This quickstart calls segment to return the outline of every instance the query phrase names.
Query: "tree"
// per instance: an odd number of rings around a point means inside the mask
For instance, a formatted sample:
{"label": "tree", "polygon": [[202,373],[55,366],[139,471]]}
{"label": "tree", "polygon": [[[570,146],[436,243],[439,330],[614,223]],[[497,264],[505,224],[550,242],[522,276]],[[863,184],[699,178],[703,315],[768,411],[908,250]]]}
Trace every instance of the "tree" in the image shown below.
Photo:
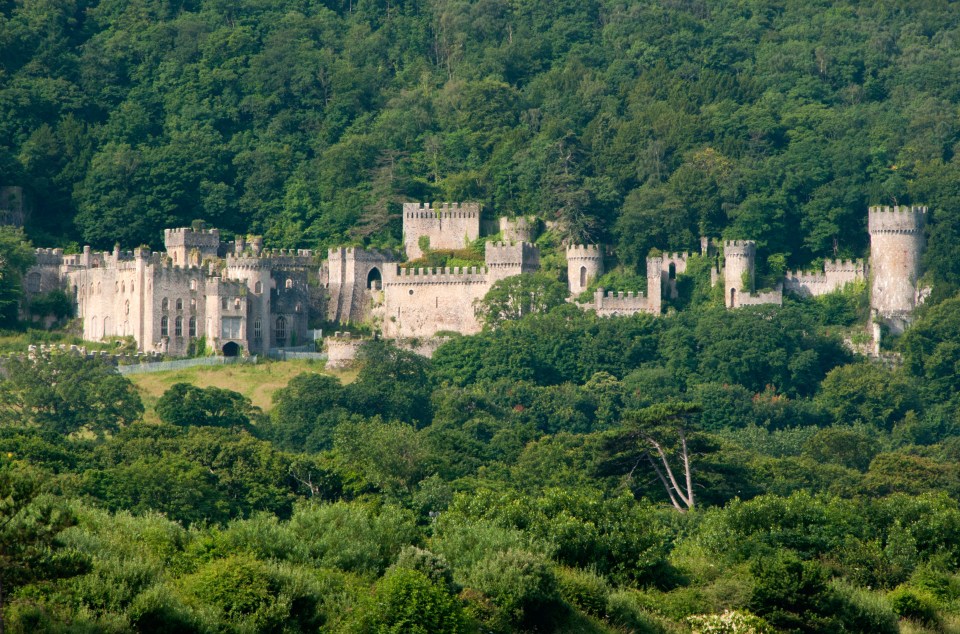
{"label": "tree", "polygon": [[537,273],[516,275],[497,281],[483,298],[475,303],[475,313],[487,328],[495,329],[508,320],[516,320],[530,314],[544,313],[555,307],[563,304],[568,294],[567,290],[562,283],[544,274]]}
{"label": "tree", "polygon": [[[701,410],[698,405],[680,402],[668,402],[625,414],[626,426],[623,440],[639,444],[640,458],[653,469],[674,508],[682,512],[695,509],[695,500],[691,451],[688,441],[690,419]],[[672,451],[668,443],[674,444],[679,440],[679,446]],[[678,468],[683,470],[676,473],[673,462],[679,460]],[[670,437],[676,435],[676,441]]]}
{"label": "tree", "polygon": [[33,250],[21,230],[11,226],[0,226],[0,325],[9,327],[15,324],[18,317],[17,313],[22,293],[22,276],[34,260]]}
{"label": "tree", "polygon": [[113,432],[139,419],[143,413],[143,405],[133,384],[104,361],[67,353],[55,353],[32,359],[11,359],[7,366],[8,378],[0,384],[0,391],[6,392],[7,398],[0,402],[0,421],[10,424],[36,425],[45,430],[68,434],[86,429],[100,435]]}
{"label": "tree", "polygon": [[32,581],[74,575],[82,571],[82,562],[78,553],[65,549],[60,539],[60,533],[75,523],[75,518],[65,505],[51,498],[41,496],[42,482],[38,473],[28,468],[4,460],[0,465],[0,634],[4,633],[4,596],[14,589]]}
{"label": "tree", "polygon": [[175,383],[158,400],[155,406],[155,411],[162,422],[179,426],[247,427],[260,412],[251,404],[250,400],[239,393],[229,390],[215,387],[199,388],[186,383]]}

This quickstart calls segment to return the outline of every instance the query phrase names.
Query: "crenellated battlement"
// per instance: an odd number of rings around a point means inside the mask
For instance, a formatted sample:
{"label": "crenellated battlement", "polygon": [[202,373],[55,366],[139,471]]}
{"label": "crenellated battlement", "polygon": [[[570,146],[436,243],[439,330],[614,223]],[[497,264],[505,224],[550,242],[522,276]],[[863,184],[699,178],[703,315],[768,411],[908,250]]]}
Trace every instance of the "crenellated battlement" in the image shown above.
{"label": "crenellated battlement", "polygon": [[35,263],[39,266],[58,266],[62,264],[64,259],[63,254],[63,249],[59,248],[50,249],[38,248],[35,251]]}
{"label": "crenellated battlement", "polygon": [[485,261],[488,266],[505,265],[539,265],[539,248],[530,242],[487,242],[485,246]]}
{"label": "crenellated battlement", "polygon": [[660,303],[649,298],[642,292],[607,291],[600,287],[594,293],[592,306],[588,304],[584,308],[592,308],[599,316],[622,316],[631,315],[642,312],[656,314],[660,313]]}
{"label": "crenellated battlement", "polygon": [[883,233],[899,233],[910,234],[922,232],[925,225],[927,206],[873,206],[869,208],[868,221],[868,226],[870,234]]}
{"label": "crenellated battlement", "polygon": [[730,255],[737,256],[754,252],[756,248],[756,242],[752,240],[728,240],[724,242],[724,255]]}
{"label": "crenellated battlement", "polygon": [[444,202],[435,207],[429,203],[403,203],[404,219],[427,219],[431,218],[452,219],[479,219],[481,211],[480,204],[475,202]]}
{"label": "crenellated battlement", "polygon": [[595,259],[603,257],[603,251],[601,246],[596,244],[585,245],[581,244],[573,244],[566,247],[567,259]]}
{"label": "crenellated battlement", "polygon": [[394,276],[387,276],[384,280],[384,287],[393,284],[415,285],[470,284],[488,284],[487,267],[404,268],[398,266]]}
{"label": "crenellated battlement", "polygon": [[787,280],[794,279],[798,280],[805,279],[809,279],[814,281],[821,278],[825,280],[831,277],[835,274],[848,274],[859,275],[865,277],[866,273],[866,263],[862,260],[847,260],[838,259],[825,261],[821,270],[790,270],[786,272],[785,276]]}

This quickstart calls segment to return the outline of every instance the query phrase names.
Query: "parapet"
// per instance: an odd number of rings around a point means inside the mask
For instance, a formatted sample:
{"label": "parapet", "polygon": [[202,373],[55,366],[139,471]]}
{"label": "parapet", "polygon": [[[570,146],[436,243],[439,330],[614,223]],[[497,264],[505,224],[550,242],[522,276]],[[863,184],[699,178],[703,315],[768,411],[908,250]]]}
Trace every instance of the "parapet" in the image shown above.
{"label": "parapet", "polygon": [[37,248],[35,251],[35,263],[39,266],[59,266],[63,261],[63,249],[59,248],[52,249],[46,248]]}
{"label": "parapet", "polygon": [[476,284],[487,284],[489,281],[486,267],[422,268],[407,268],[397,267],[393,275],[386,275],[383,281],[384,287],[398,284],[405,285]]}
{"label": "parapet", "polygon": [[485,246],[485,263],[489,266],[510,265],[539,266],[539,248],[534,244],[527,242],[512,243],[508,242],[487,242]]}
{"label": "parapet", "polygon": [[[609,292],[600,287],[594,294],[593,309],[601,316],[625,316],[642,312],[653,313],[659,313],[660,305],[652,305],[643,292]],[[586,304],[585,309],[592,307]]]}
{"label": "parapet", "polygon": [[603,251],[601,246],[596,244],[590,245],[585,245],[575,244],[573,245],[568,245],[566,251],[567,259],[603,259]]}
{"label": "parapet", "polygon": [[927,206],[871,206],[868,213],[868,225],[870,234],[882,233],[909,234],[918,234],[922,232],[925,224],[927,210]]}
{"label": "parapet", "polygon": [[165,243],[168,246],[201,246],[218,248],[220,244],[220,234],[218,228],[195,230],[188,227],[177,228],[167,229],[164,231]]}
{"label": "parapet", "polygon": [[412,219],[417,218],[475,218],[479,219],[480,213],[480,204],[475,202],[457,202],[449,203],[445,202],[435,207],[428,203],[404,203],[403,208],[404,218]]}

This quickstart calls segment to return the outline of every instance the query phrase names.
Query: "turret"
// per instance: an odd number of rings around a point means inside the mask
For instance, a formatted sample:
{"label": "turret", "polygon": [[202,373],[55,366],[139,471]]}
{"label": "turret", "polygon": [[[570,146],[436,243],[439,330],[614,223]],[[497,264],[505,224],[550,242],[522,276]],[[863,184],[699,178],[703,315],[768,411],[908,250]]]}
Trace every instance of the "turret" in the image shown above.
{"label": "turret", "polygon": [[739,306],[739,295],[752,292],[755,280],[755,242],[748,240],[737,240],[724,242],[724,299],[726,308],[734,308]]}
{"label": "turret", "polygon": [[884,207],[869,207],[868,221],[870,240],[871,310],[895,332],[901,332],[909,319],[909,315],[917,305],[920,291],[918,281],[921,275],[921,257],[925,247],[924,231],[927,207],[921,206],[906,206]]}
{"label": "turret", "polygon": [[604,272],[602,248],[598,245],[569,245],[566,250],[567,262],[568,286],[571,294],[575,296],[579,295],[588,288],[591,282],[600,278]]}

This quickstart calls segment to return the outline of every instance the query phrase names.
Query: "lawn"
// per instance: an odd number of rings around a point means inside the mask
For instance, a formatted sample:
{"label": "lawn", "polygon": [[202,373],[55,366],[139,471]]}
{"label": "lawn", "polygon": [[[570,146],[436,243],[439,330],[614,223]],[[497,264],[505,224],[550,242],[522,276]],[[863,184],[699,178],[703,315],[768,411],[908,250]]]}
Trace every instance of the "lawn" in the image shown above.
{"label": "lawn", "polygon": [[153,407],[159,397],[172,385],[179,382],[185,382],[200,387],[217,387],[236,391],[249,398],[254,405],[268,411],[272,405],[271,398],[276,390],[285,386],[294,377],[305,372],[316,372],[336,376],[344,383],[350,383],[356,376],[354,371],[338,372],[325,370],[324,363],[310,360],[295,360],[291,361],[268,361],[255,364],[243,364],[219,366],[200,366],[179,370],[129,375],[130,380],[137,386],[145,407],[145,421],[156,422]]}

